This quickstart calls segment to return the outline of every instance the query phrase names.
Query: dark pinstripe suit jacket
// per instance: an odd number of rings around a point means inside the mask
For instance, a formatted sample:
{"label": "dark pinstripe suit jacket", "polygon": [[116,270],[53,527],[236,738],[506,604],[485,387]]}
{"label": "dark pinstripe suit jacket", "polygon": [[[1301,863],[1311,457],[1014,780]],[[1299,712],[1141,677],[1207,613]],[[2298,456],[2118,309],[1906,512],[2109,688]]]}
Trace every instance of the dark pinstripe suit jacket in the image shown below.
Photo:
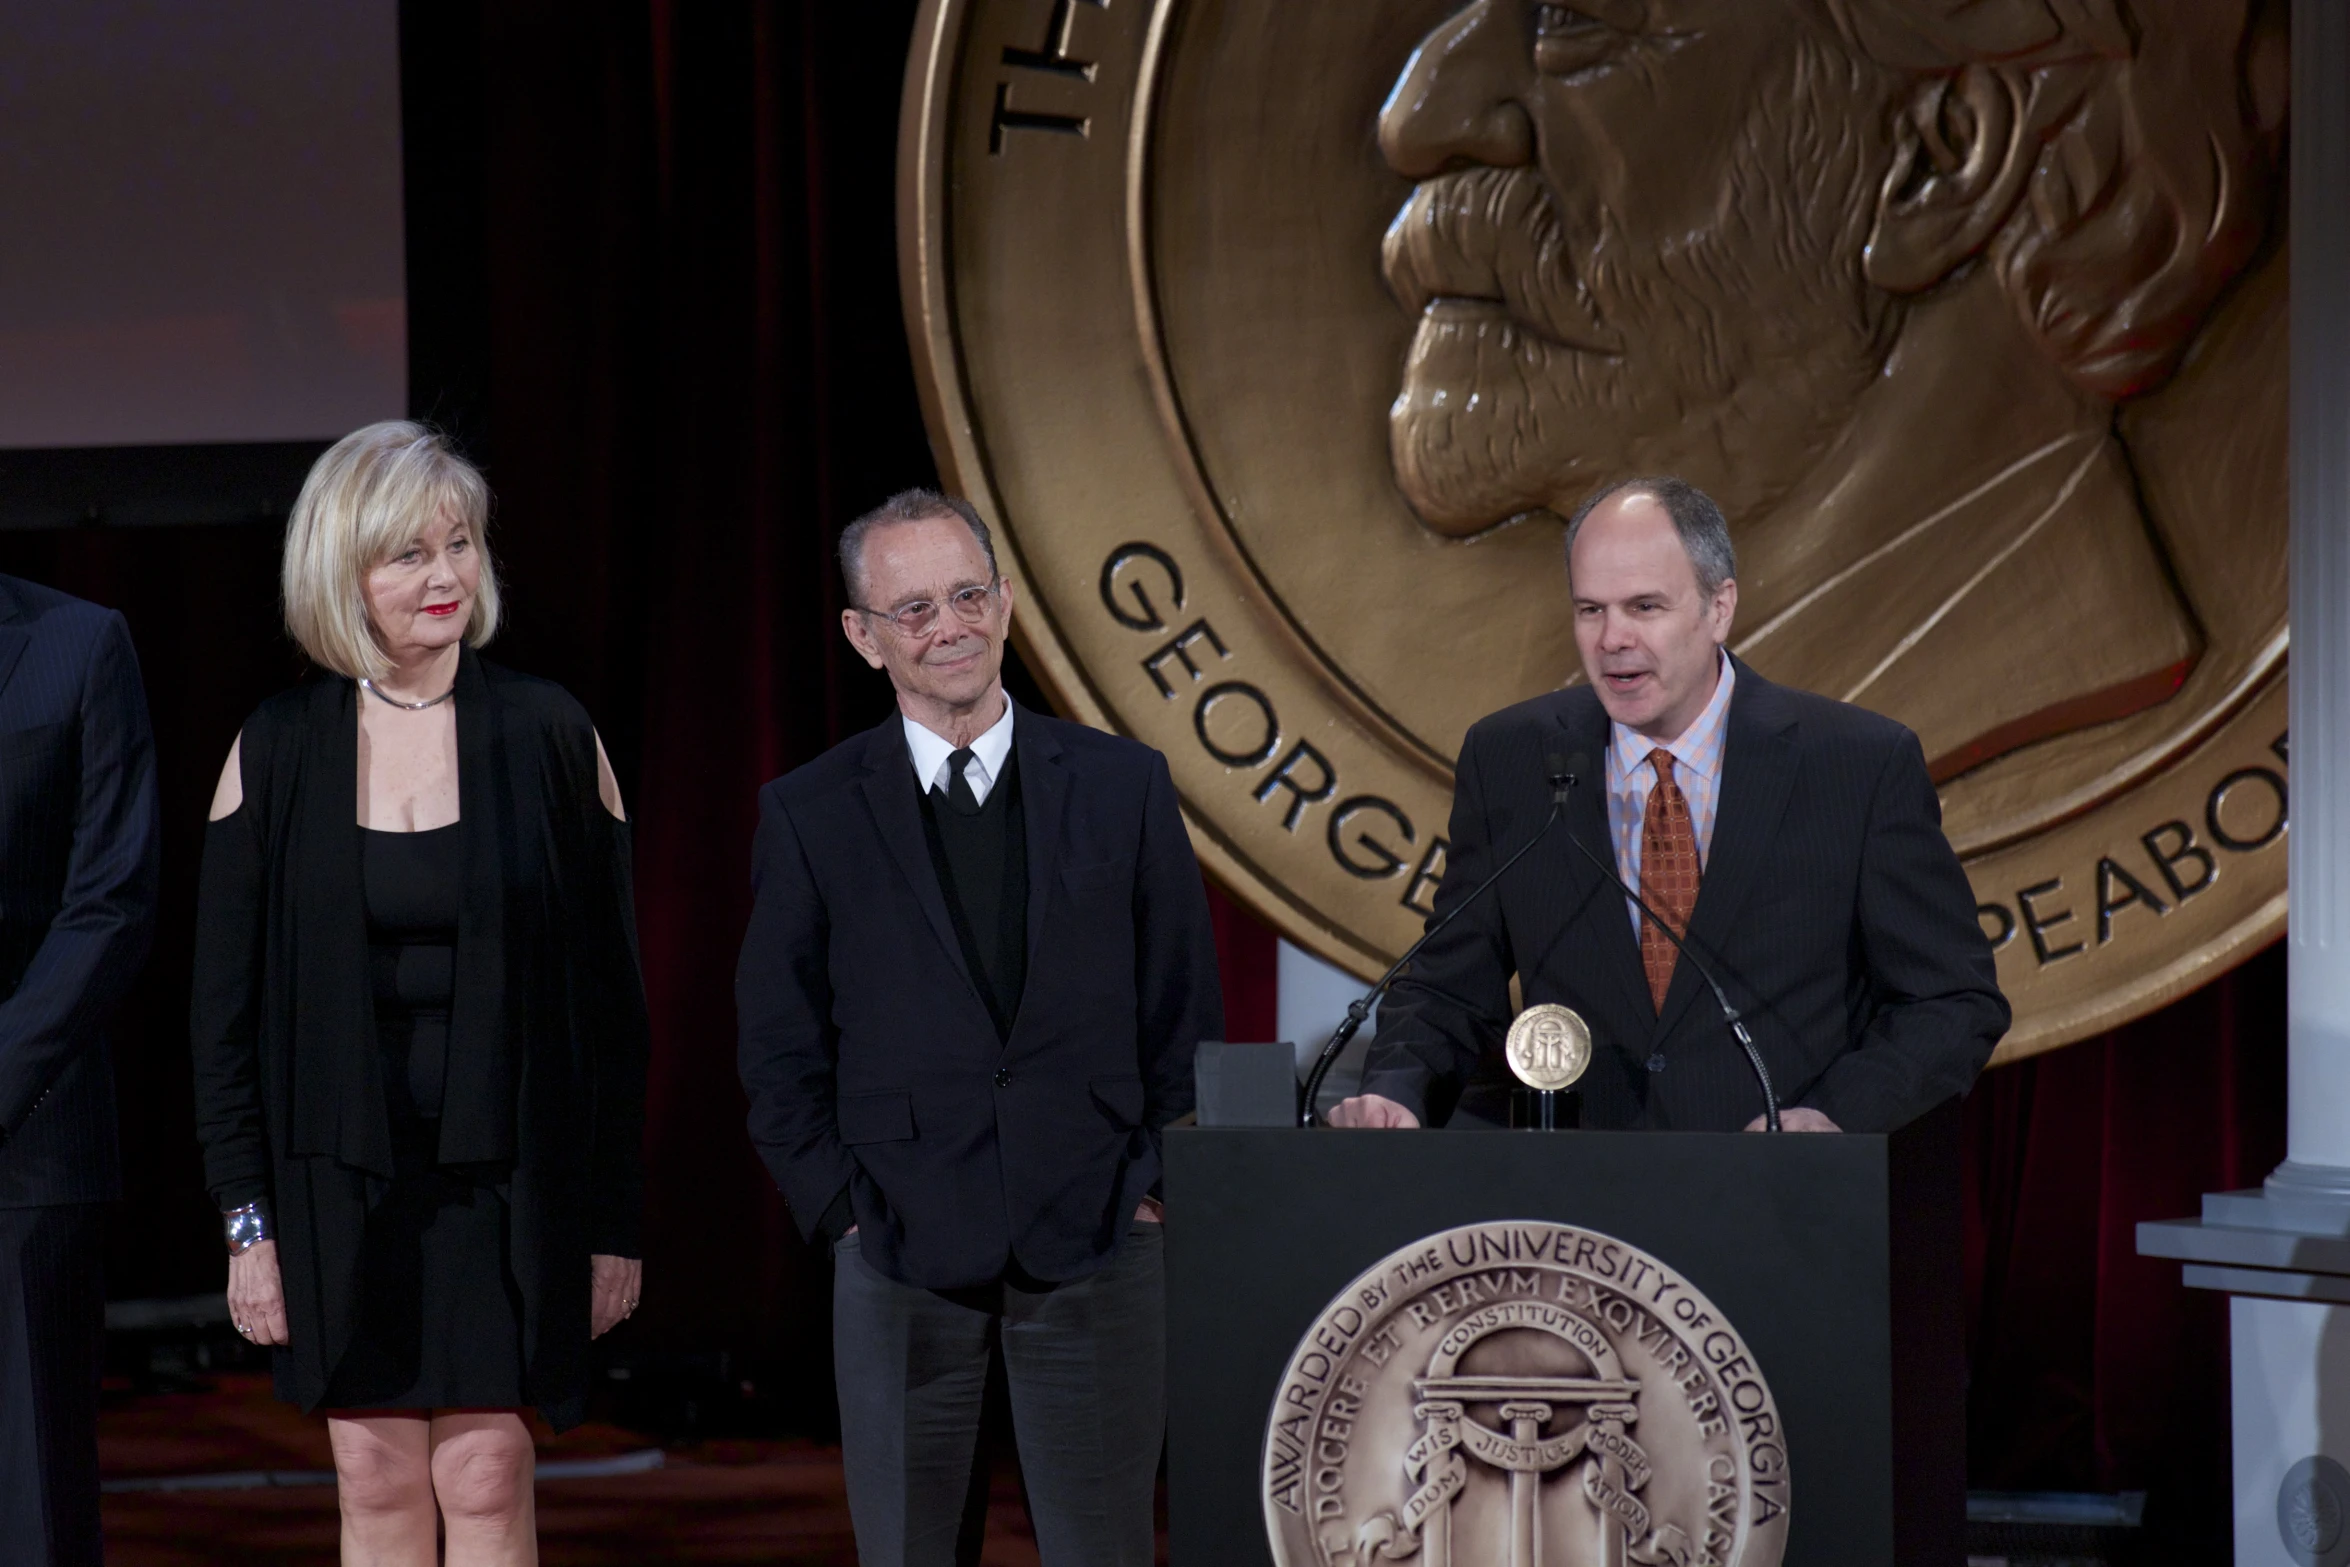
{"label": "dark pinstripe suit jacket", "polygon": [[[1768,683],[1741,663],[1730,709],[1719,814],[1688,936],[1748,1020],[1783,1105],[1816,1107],[1848,1131],[1889,1131],[1970,1085],[2010,1022],[1970,889],[1940,825],[1939,803],[1913,733],[1865,710]],[[1737,1130],[1762,1111],[1761,1091],[1696,974],[1681,962],[1660,1013],[1651,1002],[1626,901],[1562,837],[1565,830],[1612,863],[1600,769],[1610,727],[1595,693],[1583,686],[1504,709],[1471,729],[1460,760],[1439,913],[1449,909],[1540,826],[1550,807],[1545,756],[1583,753],[1589,761],[1562,826],[1424,953],[1388,998],[1362,1085],[1441,1124],[1458,1101],[1497,1119],[1511,976],[1521,977],[1524,1003],[1561,1002],[1582,1014],[1595,1032],[1594,1060],[1583,1082],[1586,1126]]]}
{"label": "dark pinstripe suit jacket", "polygon": [[155,770],[147,706],[129,634],[120,614],[26,582],[0,575],[0,999],[0,1208],[108,1200],[120,1194],[113,1074],[100,1024],[106,1009],[124,993],[146,954],[153,921],[159,848]]}

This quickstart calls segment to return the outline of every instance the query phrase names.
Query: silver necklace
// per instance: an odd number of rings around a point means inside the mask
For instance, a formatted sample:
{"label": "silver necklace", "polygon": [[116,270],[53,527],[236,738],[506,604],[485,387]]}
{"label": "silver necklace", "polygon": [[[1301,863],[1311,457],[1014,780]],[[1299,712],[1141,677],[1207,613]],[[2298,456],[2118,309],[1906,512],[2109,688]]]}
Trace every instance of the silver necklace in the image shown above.
{"label": "silver necklace", "polygon": [[447,701],[454,695],[454,685],[447,691],[435,697],[419,702],[402,701],[387,694],[375,685],[370,678],[361,677],[357,683],[365,690],[387,704],[405,711],[423,711]]}

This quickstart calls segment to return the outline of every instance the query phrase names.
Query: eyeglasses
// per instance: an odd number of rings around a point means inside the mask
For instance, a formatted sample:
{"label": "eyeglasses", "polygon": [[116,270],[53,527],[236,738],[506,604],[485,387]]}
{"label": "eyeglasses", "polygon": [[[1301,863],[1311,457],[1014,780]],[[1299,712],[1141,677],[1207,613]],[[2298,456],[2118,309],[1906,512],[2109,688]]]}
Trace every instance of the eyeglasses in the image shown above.
{"label": "eyeglasses", "polygon": [[[908,638],[927,636],[938,624],[940,603],[928,600],[915,600],[888,611],[853,606],[860,613],[887,621]],[[999,578],[987,584],[964,587],[949,595],[944,601],[961,623],[977,626],[985,623],[1000,586]]]}

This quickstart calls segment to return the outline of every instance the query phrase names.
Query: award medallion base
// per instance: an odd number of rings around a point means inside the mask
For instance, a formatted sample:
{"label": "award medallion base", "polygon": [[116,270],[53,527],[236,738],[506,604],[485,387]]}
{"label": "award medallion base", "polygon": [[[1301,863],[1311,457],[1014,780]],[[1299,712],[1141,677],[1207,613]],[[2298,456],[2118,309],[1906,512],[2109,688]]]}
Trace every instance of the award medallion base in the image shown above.
{"label": "award medallion base", "polygon": [[1576,1089],[1546,1090],[1514,1086],[1510,1098],[1510,1125],[1513,1130],[1572,1130],[1580,1127],[1581,1093]]}

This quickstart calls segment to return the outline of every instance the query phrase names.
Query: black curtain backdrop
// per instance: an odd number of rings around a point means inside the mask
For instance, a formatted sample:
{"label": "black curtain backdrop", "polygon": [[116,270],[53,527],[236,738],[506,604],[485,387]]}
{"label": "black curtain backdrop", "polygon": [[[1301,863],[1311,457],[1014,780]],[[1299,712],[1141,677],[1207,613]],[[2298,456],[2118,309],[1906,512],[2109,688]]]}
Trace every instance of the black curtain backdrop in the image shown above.
{"label": "black curtain backdrop", "polygon": [[[641,1359],[717,1355],[756,1369],[806,1429],[829,1423],[828,1272],[797,1234],[745,1141],[733,1064],[732,966],[744,919],[756,787],[888,712],[888,689],[841,641],[831,539],[846,520],[898,487],[934,481],[899,311],[894,226],[895,134],[913,0],[716,0],[579,7],[548,0],[414,0],[402,9],[414,402],[482,459],[499,497],[491,539],[509,583],[510,619],[493,655],[567,684],[598,718],[638,820],[638,903],[654,1028],[646,1306],[611,1349]],[[1988,1077],[1969,1103],[1970,1462],[1976,1487],[2151,1490],[2151,1523],[2180,1560],[2225,1559],[2228,1473],[2224,1308],[2133,1253],[2136,1221],[2193,1212],[2200,1192],[2255,1183],[2283,1156],[2283,961],[2277,950],[2139,1025]],[[184,1029],[196,860],[210,787],[242,715],[300,668],[275,619],[277,522],[241,526],[0,534],[0,568],[124,609],[137,637],[157,724],[166,815],[165,907],[156,955],[118,1025],[129,1194],[111,1261],[117,1298],[217,1289],[224,1272],[192,1142]],[[1234,1037],[1273,1037],[1272,936],[1223,899],[1217,902]]]}

